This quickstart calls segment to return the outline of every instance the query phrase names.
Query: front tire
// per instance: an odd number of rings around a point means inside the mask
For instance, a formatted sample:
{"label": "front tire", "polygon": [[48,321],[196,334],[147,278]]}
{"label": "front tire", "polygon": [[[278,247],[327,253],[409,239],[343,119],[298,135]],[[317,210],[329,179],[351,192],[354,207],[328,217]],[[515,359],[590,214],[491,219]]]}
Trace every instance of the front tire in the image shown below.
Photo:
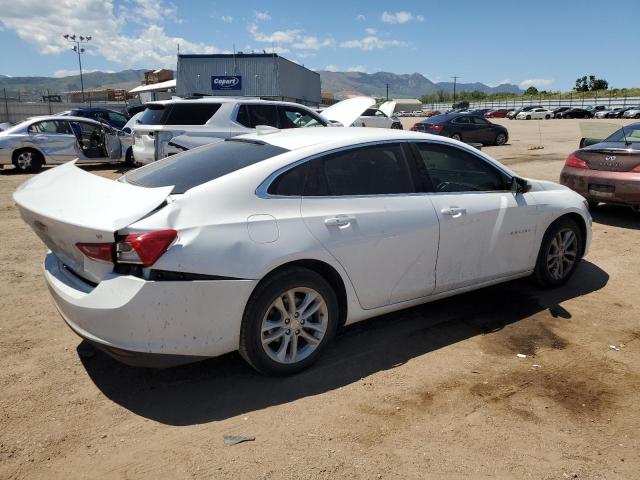
{"label": "front tire", "polygon": [[494,142],[494,143],[496,146],[500,146],[504,145],[507,141],[507,137],[506,134],[502,133],[498,133]]}
{"label": "front tire", "polygon": [[290,375],[308,368],[320,355],[335,334],[339,320],[339,309],[336,295],[329,283],[320,275],[308,269],[296,267],[283,270],[259,285],[247,304],[241,325],[239,352],[248,363],[261,373],[272,375]]}
{"label": "front tire", "polygon": [[454,133],[450,138],[458,141],[462,141],[462,137],[461,134],[457,133]]}
{"label": "front tire", "polygon": [[556,288],[566,283],[572,276],[582,255],[583,245],[583,235],[576,222],[570,218],[564,217],[554,222],[548,229],[543,238],[533,276],[539,285],[545,288]]}
{"label": "front tire", "polygon": [[42,155],[37,151],[30,148],[16,151],[13,156],[13,164],[17,170],[23,173],[34,173],[40,170],[44,162]]}
{"label": "front tire", "polygon": [[531,115],[527,115],[526,118],[526,120],[531,120],[532,116],[531,118]]}

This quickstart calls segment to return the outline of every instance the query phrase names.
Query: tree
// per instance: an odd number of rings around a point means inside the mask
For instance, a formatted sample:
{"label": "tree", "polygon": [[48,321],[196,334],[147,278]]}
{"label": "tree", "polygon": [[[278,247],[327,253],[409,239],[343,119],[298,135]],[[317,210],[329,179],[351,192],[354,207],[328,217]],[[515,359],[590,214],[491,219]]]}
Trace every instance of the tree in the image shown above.
{"label": "tree", "polygon": [[603,79],[595,79],[592,85],[592,90],[607,90],[608,88],[608,81],[607,81]]}
{"label": "tree", "polygon": [[587,76],[583,76],[576,79],[576,81],[574,89],[576,92],[584,92],[589,91]]}
{"label": "tree", "polygon": [[527,88],[527,89],[524,93],[524,95],[535,96],[533,95],[538,95],[539,93],[538,89],[534,86],[531,86]]}
{"label": "tree", "polygon": [[585,92],[599,90],[608,90],[608,82],[604,79],[598,79],[593,75],[585,76],[576,79],[576,83],[574,89],[577,92]]}

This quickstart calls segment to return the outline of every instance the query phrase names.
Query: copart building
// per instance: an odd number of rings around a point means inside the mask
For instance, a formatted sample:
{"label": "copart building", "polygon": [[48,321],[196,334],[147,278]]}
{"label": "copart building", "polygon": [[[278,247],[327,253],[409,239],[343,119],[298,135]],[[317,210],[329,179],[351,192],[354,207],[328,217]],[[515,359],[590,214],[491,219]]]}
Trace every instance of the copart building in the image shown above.
{"label": "copart building", "polygon": [[176,94],[180,96],[212,95],[217,96],[247,96],[295,102],[308,105],[318,105],[321,100],[320,74],[276,54],[236,53],[238,54],[190,54],[178,55],[177,66]]}

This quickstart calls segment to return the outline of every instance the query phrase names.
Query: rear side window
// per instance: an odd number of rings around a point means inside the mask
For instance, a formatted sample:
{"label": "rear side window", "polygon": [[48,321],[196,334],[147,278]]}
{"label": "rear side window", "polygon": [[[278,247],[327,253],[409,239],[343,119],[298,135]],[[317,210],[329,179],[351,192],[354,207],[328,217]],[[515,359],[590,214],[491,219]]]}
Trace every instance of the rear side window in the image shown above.
{"label": "rear side window", "polygon": [[462,192],[485,191],[500,191],[507,190],[507,176],[486,161],[466,151],[456,147],[429,143],[416,143],[420,157],[429,176],[435,192]]}
{"label": "rear side window", "polygon": [[400,146],[396,144],[383,144],[367,147],[355,148],[310,161],[311,167],[305,186],[304,195],[311,196],[336,196],[398,194],[415,192],[412,175],[407,161]]}
{"label": "rear side window", "polygon": [[310,166],[308,161],[285,172],[276,178],[271,184],[268,189],[268,193],[272,195],[293,196],[299,196],[303,194],[305,184]]}
{"label": "rear side window", "polygon": [[172,103],[164,105],[149,105],[140,118],[138,123],[146,125],[204,125],[212,118],[221,106],[219,103]]}
{"label": "rear side window", "polygon": [[181,194],[192,188],[264,160],[289,151],[266,143],[232,139],[231,139],[168,157],[131,172],[124,176],[124,182],[149,188],[167,186],[174,186],[172,193]]}
{"label": "rear side window", "polygon": [[235,121],[248,128],[254,128],[259,125],[265,125],[278,128],[278,116],[277,107],[274,105],[256,105],[246,104],[240,106],[238,111],[237,120]]}

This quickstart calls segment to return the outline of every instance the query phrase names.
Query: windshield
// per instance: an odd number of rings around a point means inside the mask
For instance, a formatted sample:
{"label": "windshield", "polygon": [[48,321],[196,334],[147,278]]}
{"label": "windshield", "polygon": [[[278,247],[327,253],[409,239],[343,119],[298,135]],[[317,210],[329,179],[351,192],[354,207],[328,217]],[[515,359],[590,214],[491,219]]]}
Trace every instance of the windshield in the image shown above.
{"label": "windshield", "polygon": [[626,137],[626,142],[640,142],[640,124],[635,124],[624,127],[624,132],[622,128],[621,128],[605,139],[605,142],[624,142]]}
{"label": "windshield", "polygon": [[192,188],[264,160],[289,151],[263,142],[238,139],[227,139],[227,140],[168,157],[126,174],[123,178],[125,182],[140,186],[152,188],[174,185],[173,194],[181,194]]}

